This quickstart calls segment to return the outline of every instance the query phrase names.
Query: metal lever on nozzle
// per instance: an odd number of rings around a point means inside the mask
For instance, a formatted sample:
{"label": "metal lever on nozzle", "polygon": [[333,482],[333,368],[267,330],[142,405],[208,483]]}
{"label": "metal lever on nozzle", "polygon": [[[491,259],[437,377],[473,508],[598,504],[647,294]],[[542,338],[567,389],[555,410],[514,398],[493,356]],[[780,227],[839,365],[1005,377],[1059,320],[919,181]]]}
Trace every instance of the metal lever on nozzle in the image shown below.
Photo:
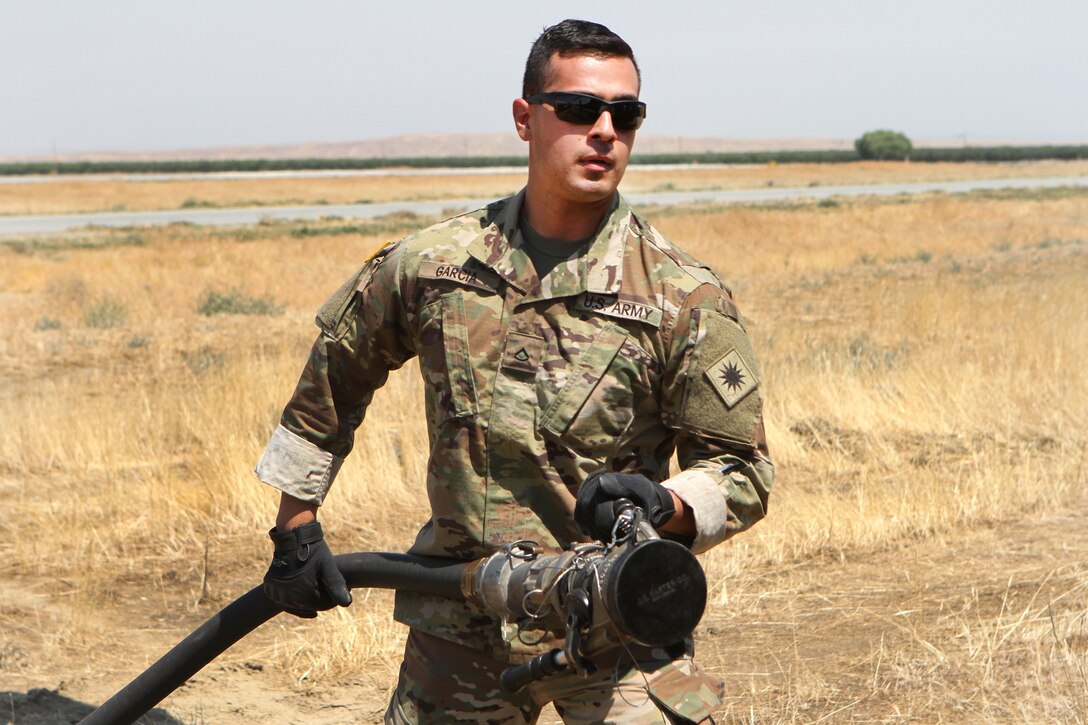
{"label": "metal lever on nozzle", "polygon": [[616,519],[613,529],[613,540],[610,545],[615,545],[629,540],[634,532],[637,531],[639,540],[651,540],[660,538],[659,534],[645,518],[645,512],[630,500],[625,498],[620,498],[613,503],[613,510],[616,515]]}

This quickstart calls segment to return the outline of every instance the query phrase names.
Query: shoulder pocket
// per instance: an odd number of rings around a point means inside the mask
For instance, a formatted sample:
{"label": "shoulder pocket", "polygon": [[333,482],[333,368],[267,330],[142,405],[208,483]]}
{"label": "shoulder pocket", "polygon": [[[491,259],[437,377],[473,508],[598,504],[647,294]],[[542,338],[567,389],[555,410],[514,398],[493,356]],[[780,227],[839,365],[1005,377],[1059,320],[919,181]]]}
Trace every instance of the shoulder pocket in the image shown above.
{"label": "shoulder pocket", "polygon": [[315,321],[324,332],[337,340],[342,339],[350,326],[351,316],[348,311],[357,310],[359,295],[371,281],[375,271],[397,243],[393,242],[378,249],[355,274],[344,283],[318,310]]}
{"label": "shoulder pocket", "polygon": [[692,353],[687,365],[685,391],[679,421],[680,427],[735,443],[747,448],[754,446],[762,409],[761,380],[758,365],[747,335],[738,323],[726,315],[708,309],[696,309],[691,313],[698,318],[698,332]]}
{"label": "shoulder pocket", "polygon": [[345,321],[348,312],[356,298],[358,290],[368,282],[372,273],[370,266],[364,266],[342,285],[321,307],[316,316],[316,323],[325,333],[338,340],[344,336],[347,328]]}

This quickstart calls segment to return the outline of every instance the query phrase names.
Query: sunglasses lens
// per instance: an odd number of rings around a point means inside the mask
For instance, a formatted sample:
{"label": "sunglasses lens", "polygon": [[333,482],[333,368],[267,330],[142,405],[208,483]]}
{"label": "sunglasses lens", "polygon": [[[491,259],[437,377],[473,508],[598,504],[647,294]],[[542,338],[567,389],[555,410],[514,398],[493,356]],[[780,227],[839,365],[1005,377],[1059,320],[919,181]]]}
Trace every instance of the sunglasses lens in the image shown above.
{"label": "sunglasses lens", "polygon": [[630,102],[621,102],[613,105],[611,109],[612,121],[615,128],[624,131],[629,131],[638,129],[642,122],[643,118],[643,110],[637,102],[632,101]]}
{"label": "sunglasses lens", "polygon": [[559,101],[554,105],[556,116],[565,122],[577,124],[593,124],[603,110],[603,103],[591,98],[580,98],[573,101]]}
{"label": "sunglasses lens", "polygon": [[547,102],[552,104],[556,117],[565,122],[580,125],[594,124],[602,113],[606,110],[610,112],[614,127],[621,131],[632,131],[639,128],[645,116],[645,105],[636,100],[626,100],[609,103],[595,97],[578,94],[558,93],[554,94],[542,94],[530,98],[530,102]]}

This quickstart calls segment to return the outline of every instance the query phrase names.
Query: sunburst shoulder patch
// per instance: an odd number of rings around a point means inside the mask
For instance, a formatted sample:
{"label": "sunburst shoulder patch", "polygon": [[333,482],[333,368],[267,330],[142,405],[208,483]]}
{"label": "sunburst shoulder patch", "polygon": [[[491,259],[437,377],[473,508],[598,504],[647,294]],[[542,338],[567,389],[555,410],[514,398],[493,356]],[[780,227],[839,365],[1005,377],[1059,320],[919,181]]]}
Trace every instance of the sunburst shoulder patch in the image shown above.
{"label": "sunburst shoulder patch", "polygon": [[755,389],[758,385],[757,379],[741,357],[736,348],[733,348],[708,368],[705,372],[706,377],[727,407],[731,409],[741,400]]}

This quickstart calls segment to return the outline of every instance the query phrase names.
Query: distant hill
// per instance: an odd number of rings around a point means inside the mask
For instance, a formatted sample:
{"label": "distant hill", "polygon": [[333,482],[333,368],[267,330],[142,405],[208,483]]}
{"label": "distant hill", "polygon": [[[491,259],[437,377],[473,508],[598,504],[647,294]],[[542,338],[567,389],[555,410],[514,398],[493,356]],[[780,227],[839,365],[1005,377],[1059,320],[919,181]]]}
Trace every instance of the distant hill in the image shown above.
{"label": "distant hill", "polygon": [[[386,158],[492,156],[523,156],[527,154],[526,145],[513,133],[471,134],[414,134],[355,141],[219,147],[142,151],[90,151],[4,158],[3,161],[135,161],[244,159],[333,158]],[[635,148],[638,153],[687,153],[744,151],[851,149],[854,141],[847,139],[803,138],[787,139],[749,139],[693,138],[647,134],[639,136]]]}

